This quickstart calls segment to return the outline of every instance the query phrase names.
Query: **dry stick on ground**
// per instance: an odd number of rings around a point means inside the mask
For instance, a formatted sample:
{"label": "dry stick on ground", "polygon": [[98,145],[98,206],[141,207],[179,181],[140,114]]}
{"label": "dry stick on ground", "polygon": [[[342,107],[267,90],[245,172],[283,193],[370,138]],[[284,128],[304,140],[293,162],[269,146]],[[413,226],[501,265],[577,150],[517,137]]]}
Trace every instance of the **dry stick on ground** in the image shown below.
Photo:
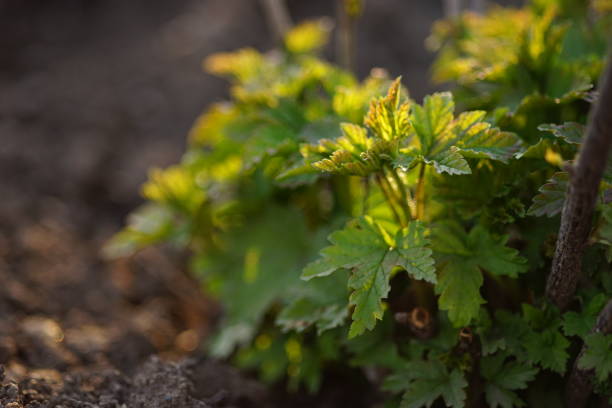
{"label": "dry stick on ground", "polygon": [[[580,353],[574,363],[567,386],[566,406],[573,408],[580,408],[585,406],[593,389],[593,385],[594,369],[587,370],[578,368],[579,361],[586,351],[586,345],[584,345]],[[612,300],[610,300],[601,312],[591,333],[612,334]]]}
{"label": "dry stick on ground", "polygon": [[282,42],[286,34],[291,28],[293,24],[285,3],[285,0],[260,0],[269,26],[273,31],[277,41]]}
{"label": "dry stick on ground", "polygon": [[546,287],[546,294],[549,300],[562,310],[566,308],[572,299],[581,274],[581,262],[584,249],[590,232],[593,213],[599,187],[609,154],[612,138],[612,67],[609,63],[600,81],[599,96],[591,113],[585,139],[580,152],[577,164],[574,168],[570,168],[570,182],[568,187],[567,196],[562,213],[561,223],[551,270]]}

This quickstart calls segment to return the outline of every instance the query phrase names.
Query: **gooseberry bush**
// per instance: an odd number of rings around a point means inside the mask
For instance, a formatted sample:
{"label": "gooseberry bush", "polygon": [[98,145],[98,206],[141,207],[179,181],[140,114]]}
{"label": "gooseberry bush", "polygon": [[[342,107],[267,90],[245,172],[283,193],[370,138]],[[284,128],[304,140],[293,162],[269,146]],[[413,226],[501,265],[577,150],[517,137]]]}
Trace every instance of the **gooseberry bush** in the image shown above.
{"label": "gooseberry bush", "polygon": [[606,305],[612,294],[612,166],[609,160],[601,181],[595,180],[594,212],[589,214],[579,281],[568,302],[560,302],[546,286],[555,257],[555,248],[563,209],[585,136],[589,112],[600,96],[595,88],[604,66],[609,23],[607,2],[536,0],[521,9],[493,8],[485,16],[467,13],[455,19],[436,23],[427,44],[439,53],[432,70],[434,80],[451,85],[453,92],[438,92],[414,102],[400,82],[377,68],[361,83],[352,74],[316,57],[328,40],[329,28],[323,20],[302,23],[287,34],[282,49],[264,54],[252,49],[214,55],[205,61],[205,69],[231,80],[231,101],[212,105],[194,124],[182,162],[163,170],[152,170],[141,191],[148,202],[129,216],[128,224],[104,249],[109,256],[126,256],[146,246],[164,242],[191,251],[191,270],[223,305],[223,315],[208,348],[213,355],[232,358],[238,366],[257,370],[264,381],[286,380],[291,389],[303,386],[316,393],[329,366],[353,366],[387,394],[388,404],[404,408],[437,406],[464,407],[562,406],[563,390],[576,388],[583,406],[592,390],[605,401],[612,391],[612,314]]}

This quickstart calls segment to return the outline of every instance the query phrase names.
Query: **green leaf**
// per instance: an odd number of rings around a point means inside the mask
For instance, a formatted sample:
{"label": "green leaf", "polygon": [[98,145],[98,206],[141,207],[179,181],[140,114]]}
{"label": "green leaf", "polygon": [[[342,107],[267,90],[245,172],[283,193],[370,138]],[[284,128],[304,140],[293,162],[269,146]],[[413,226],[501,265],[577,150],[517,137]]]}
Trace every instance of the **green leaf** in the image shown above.
{"label": "green leaf", "polygon": [[425,236],[425,227],[420,221],[411,221],[408,226],[397,233],[395,239],[395,251],[389,257],[392,261],[405,270],[413,279],[426,281],[432,283],[436,283],[435,267],[431,249],[428,247],[430,242]]}
{"label": "green leaf", "polygon": [[301,152],[305,162],[324,172],[349,175],[366,176],[382,169],[382,162],[391,161],[400,139],[406,136],[410,128],[408,118],[409,102],[400,104],[400,93],[401,89],[400,78],[397,78],[390,87],[385,97],[376,98],[371,101],[369,110],[364,119],[364,123],[371,131],[373,137],[368,136],[368,129],[348,122],[341,125],[342,135],[334,140],[328,139],[320,139],[318,144],[302,145]]}
{"label": "green leaf", "polygon": [[443,92],[424,97],[423,106],[415,105],[412,110],[411,121],[420,142],[420,148],[422,152],[430,152],[438,140],[449,137],[450,127],[453,120],[454,104],[452,94],[448,92]]}
{"label": "green leaf", "polygon": [[528,357],[531,362],[540,364],[543,368],[547,368],[560,374],[564,374],[569,356],[567,349],[570,343],[556,328],[551,328],[540,332],[534,332],[528,333],[525,337],[524,342]]}
{"label": "green leaf", "polygon": [[566,336],[579,336],[583,338],[591,331],[595,324],[600,311],[604,306],[607,300],[605,294],[601,293],[593,297],[580,313],[572,311],[566,312],[563,316],[563,330]]}
{"label": "green leaf", "polygon": [[462,372],[456,368],[450,371],[440,362],[436,360],[430,361],[415,361],[408,364],[405,369],[389,377],[386,381],[385,388],[397,391],[402,389],[401,384],[404,384],[405,391],[399,408],[410,408],[431,407],[433,403],[441,397],[444,401],[447,407],[464,407],[466,396],[465,389],[467,383]]}
{"label": "green leaf", "polygon": [[458,327],[467,325],[478,315],[480,307],[485,301],[480,294],[480,288],[483,283],[483,279],[482,274],[475,264],[468,262],[463,263],[451,261],[443,267],[436,290],[440,295],[438,302],[440,309],[448,311],[451,322]]}
{"label": "green leaf", "polygon": [[103,249],[103,255],[109,259],[113,259],[131,255],[143,248],[168,239],[173,235],[177,235],[174,219],[175,215],[169,208],[158,204],[150,203],[142,206],[128,216],[128,225],[121,231],[112,237],[110,241],[106,243]]}
{"label": "green leaf", "polygon": [[459,115],[454,124],[453,132],[456,140],[456,146],[460,149],[462,156],[473,158],[487,158],[505,163],[511,158],[518,149],[518,138],[512,133],[502,131],[497,128],[491,128],[491,125],[485,121],[486,112],[482,111],[469,111]]}
{"label": "green leaf", "polygon": [[196,177],[190,169],[185,166],[174,165],[164,169],[152,169],[149,173],[149,179],[142,187],[142,195],[149,200],[169,207],[176,211],[190,215],[198,211],[207,198],[204,190],[196,181]]}
{"label": "green leaf", "polygon": [[383,367],[389,369],[397,369],[403,366],[404,362],[403,358],[399,355],[397,344],[393,339],[393,334],[395,329],[393,320],[388,312],[383,319],[373,330],[365,332],[361,335],[357,337],[345,340],[347,349],[351,356],[350,363],[352,366],[361,367],[365,366],[374,367]]}
{"label": "green leaf", "polygon": [[504,362],[505,357],[502,353],[497,355],[486,357],[481,360],[481,374],[486,379],[485,392],[485,396],[490,408],[500,407],[504,408],[521,407],[526,405],[512,390],[524,389],[527,387],[527,383],[533,380],[539,369],[527,366],[516,361]]}
{"label": "green leaf", "polygon": [[582,369],[594,369],[596,374],[597,380],[602,383],[608,380],[612,374],[612,335],[605,335],[601,333],[594,333],[587,336],[585,339],[586,350],[584,354],[578,362],[578,367]]}
{"label": "green leaf", "polygon": [[424,227],[418,222],[413,222],[405,229],[399,232],[395,238],[390,237],[378,224],[368,217],[362,217],[349,224],[345,229],[332,233],[328,239],[333,245],[323,249],[321,253],[322,258],[308,265],[303,271],[302,278],[306,280],[317,277],[324,277],[340,269],[350,269],[351,273],[348,284],[351,291],[349,303],[355,307],[352,316],[353,321],[348,337],[353,337],[373,328],[377,320],[382,319],[383,309],[382,299],[386,297],[390,289],[389,281],[393,268],[398,266],[405,269],[411,277],[432,282],[436,281],[434,263],[431,254],[431,250],[427,247],[429,243],[424,234]]}
{"label": "green leaf", "polygon": [[438,173],[447,173],[453,175],[470,174],[471,170],[467,162],[459,152],[459,149],[455,146],[451,146],[448,150],[444,150],[434,155],[431,159],[425,158],[424,163],[433,165],[435,169]]}
{"label": "green leaf", "polygon": [[540,138],[538,142],[534,144],[530,145],[515,153],[514,157],[517,159],[529,158],[530,159],[544,159],[548,151],[554,151],[557,147],[554,141],[549,138]]}
{"label": "green leaf", "polygon": [[348,309],[346,305],[336,304],[320,304],[308,298],[302,298],[294,302],[280,313],[276,321],[277,324],[286,331],[293,330],[301,332],[310,326],[316,324],[317,328],[317,333],[320,334],[327,330],[337,327],[343,324],[346,317],[348,317]]}
{"label": "green leaf", "polygon": [[274,155],[283,150],[297,150],[297,145],[295,140],[296,136],[294,132],[289,128],[281,125],[264,125],[254,130],[249,140],[245,143],[243,156],[244,166],[248,169],[260,163],[265,157]]}
{"label": "green leaf", "polygon": [[315,51],[323,46],[328,42],[328,38],[331,30],[330,24],[324,19],[303,22],[302,23],[293,28],[285,35],[284,42],[286,49],[291,53],[299,54],[308,53]]}
{"label": "green leaf", "polygon": [[[246,220],[244,224],[225,233],[218,238],[223,242],[223,248],[215,251],[210,250],[202,254],[194,263],[194,270],[208,285],[211,291],[224,303],[224,314],[219,333],[213,341],[212,351],[215,355],[224,356],[232,352],[235,346],[249,342],[254,334],[256,329],[272,305],[278,303],[287,303],[294,298],[294,293],[287,288],[293,288],[304,265],[304,257],[314,253],[321,247],[324,236],[320,237],[308,230],[302,215],[298,210],[271,205],[257,216]],[[287,234],[287,225],[291,225],[291,233]]]}
{"label": "green leaf", "polygon": [[366,129],[360,126],[348,123],[341,124],[342,136],[334,140],[321,139],[317,145],[303,145],[300,149],[306,163],[311,163],[313,167],[326,172],[349,175],[366,176],[381,169],[383,161],[387,161],[391,159],[392,142],[380,139],[368,138]]}
{"label": "green leaf", "polygon": [[478,225],[470,231],[468,238],[468,245],[474,254],[473,261],[482,268],[495,275],[502,276],[507,276],[515,278],[521,273],[526,272],[527,267],[525,258],[520,257],[517,250],[506,246],[508,236],[503,236],[495,240],[483,226]]}
{"label": "green leaf", "polygon": [[364,124],[373,131],[374,135],[378,138],[387,141],[400,139],[406,136],[410,128],[410,123],[408,117],[408,112],[410,108],[410,102],[405,102],[400,104],[401,98],[401,77],[398,77],[390,86],[385,97],[376,98],[371,101],[369,110],[364,119]]}
{"label": "green leaf", "polygon": [[538,126],[538,130],[549,132],[551,133],[556,137],[564,140],[565,142],[573,144],[578,144],[582,143],[585,130],[585,126],[581,124],[574,122],[567,122],[560,125],[552,124],[543,124]]}
{"label": "green leaf", "polygon": [[537,368],[526,366],[516,361],[505,362],[505,356],[502,354],[483,358],[481,372],[485,378],[503,388],[511,390],[524,389],[527,387],[527,383],[533,380],[538,371]]}
{"label": "green leaf", "polygon": [[483,283],[482,269],[495,275],[517,277],[519,273],[526,272],[526,260],[520,257],[517,251],[505,246],[508,237],[494,239],[485,228],[479,225],[473,228],[468,235],[459,225],[452,223],[448,223],[435,230],[434,239],[434,248],[441,262],[439,281],[435,288],[436,293],[440,294],[439,303],[440,309],[448,311],[450,320],[456,327],[468,325],[479,313],[480,305],[486,303],[480,294],[480,288]]}
{"label": "green leaf", "polygon": [[413,105],[410,121],[417,137],[412,139],[409,145],[400,149],[399,157],[395,159],[394,164],[398,167],[406,169],[414,160],[418,159],[435,168],[438,173],[459,174],[471,174],[471,169],[464,157],[473,158],[485,158],[506,163],[518,149],[518,138],[513,133],[503,132],[496,128],[491,128],[490,124],[484,120],[486,113],[482,111],[464,112],[455,119],[453,115],[454,107],[453,97],[449,92],[433,94],[424,98],[423,106]]}
{"label": "green leaf", "polygon": [[343,324],[349,316],[348,301],[348,292],[346,284],[348,277],[348,271],[342,270],[325,279],[316,279],[305,282],[296,295],[295,299],[281,311],[276,320],[277,324],[285,331],[293,330],[301,332],[316,324],[318,334],[339,326]]}
{"label": "green leaf", "polygon": [[528,210],[529,215],[539,216],[546,215],[551,218],[561,212],[565,201],[567,187],[569,182],[569,175],[565,172],[556,172],[546,184],[539,188],[540,193],[533,198],[533,203]]}
{"label": "green leaf", "polygon": [[520,399],[516,393],[500,387],[493,384],[487,384],[485,387],[485,397],[489,407],[492,408],[502,407],[503,408],[524,407],[525,403]]}

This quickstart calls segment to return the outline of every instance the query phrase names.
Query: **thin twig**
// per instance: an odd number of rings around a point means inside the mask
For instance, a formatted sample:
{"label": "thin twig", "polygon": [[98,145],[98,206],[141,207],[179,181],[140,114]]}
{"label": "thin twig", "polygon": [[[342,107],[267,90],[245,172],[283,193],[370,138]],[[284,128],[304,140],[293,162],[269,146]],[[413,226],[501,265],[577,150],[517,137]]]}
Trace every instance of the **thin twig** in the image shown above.
{"label": "thin twig", "polygon": [[581,262],[583,253],[591,228],[591,223],[599,187],[609,154],[612,143],[612,65],[608,65],[600,81],[600,95],[591,111],[585,139],[581,149],[576,167],[570,171],[570,182],[568,187],[567,196],[562,213],[561,223],[551,270],[546,287],[546,294],[549,300],[562,310],[568,306],[574,295],[581,273]]}
{"label": "thin twig", "polygon": [[[578,363],[586,351],[586,345],[583,345],[582,349],[575,361],[567,384],[566,395],[566,407],[581,408],[586,405],[593,389],[593,385],[594,369],[582,369],[578,367]],[[592,333],[612,334],[612,301],[611,299],[600,313],[593,329]]]}
{"label": "thin twig", "polygon": [[272,30],[277,41],[282,42],[286,34],[291,28],[293,24],[284,0],[260,0],[268,24]]}

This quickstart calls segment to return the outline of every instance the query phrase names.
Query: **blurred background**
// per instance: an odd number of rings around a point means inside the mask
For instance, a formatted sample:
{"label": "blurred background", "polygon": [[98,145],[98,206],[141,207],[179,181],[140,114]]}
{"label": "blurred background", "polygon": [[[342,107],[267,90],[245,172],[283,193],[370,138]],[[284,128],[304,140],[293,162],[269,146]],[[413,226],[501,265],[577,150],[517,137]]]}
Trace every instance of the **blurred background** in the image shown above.
{"label": "blurred background", "polygon": [[[70,216],[83,230],[98,230],[103,221],[111,222],[116,229],[124,216],[139,202],[138,189],[150,166],[166,166],[178,160],[184,148],[185,135],[196,117],[209,103],[227,98],[228,88],[224,81],[201,71],[201,60],[209,54],[249,46],[265,51],[274,45],[274,35],[265,18],[261,2],[253,0],[0,0],[0,175],[0,222],[34,214],[51,201],[74,208]],[[433,89],[427,74],[434,55],[426,51],[424,43],[433,22],[445,14],[443,0],[376,0],[367,2],[365,12],[358,24],[356,71],[361,79],[374,67],[385,67],[392,76],[402,75],[413,97],[418,99]],[[328,0],[288,0],[287,4],[293,21],[323,16],[335,17],[336,2]],[[332,45],[327,56],[334,59]]]}

